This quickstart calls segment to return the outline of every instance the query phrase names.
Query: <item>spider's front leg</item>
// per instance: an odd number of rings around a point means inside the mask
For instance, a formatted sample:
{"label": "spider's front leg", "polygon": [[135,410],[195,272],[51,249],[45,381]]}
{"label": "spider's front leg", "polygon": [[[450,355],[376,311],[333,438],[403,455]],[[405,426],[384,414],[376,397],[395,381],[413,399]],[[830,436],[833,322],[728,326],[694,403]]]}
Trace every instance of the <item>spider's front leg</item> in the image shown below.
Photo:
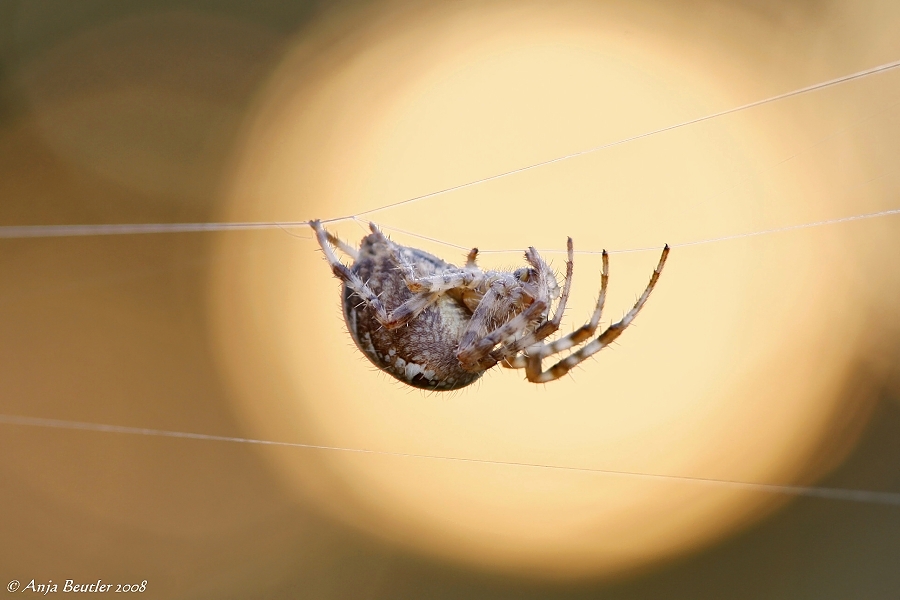
{"label": "spider's front leg", "polygon": [[317,219],[309,222],[315,233],[320,246],[336,277],[355,293],[372,311],[377,321],[387,329],[395,329],[405,324],[417,316],[441,295],[438,293],[425,293],[415,294],[405,302],[394,309],[389,313],[380,299],[366,283],[341,262],[337,257],[330,243],[337,238],[325,230]]}
{"label": "spider's front leg", "polygon": [[[492,357],[498,362],[502,362],[506,368],[524,368],[524,356],[518,355],[521,351],[540,342],[557,331],[565,310],[570,293],[573,274],[574,256],[573,240],[570,236],[567,240],[567,254],[566,273],[562,292],[552,318],[544,322],[532,333],[523,337],[512,344],[502,346],[491,353]],[[549,273],[549,267],[538,258],[536,263]]]}
{"label": "spider's front leg", "polygon": [[665,264],[669,251],[669,246],[665,245],[658,263],[647,286],[630,311],[619,321],[611,325],[596,338],[547,370],[542,370],[542,359],[554,353],[571,347],[590,336],[596,328],[603,305],[608,275],[608,267],[605,251],[601,293],[594,315],[589,323],[571,334],[554,342],[531,348],[523,359],[527,380],[534,383],[544,383],[555,380],[563,376],[576,366],[613,342],[630,324],[641,310],[655,286]]}
{"label": "spider's front leg", "polygon": [[[535,340],[530,344],[520,343],[510,348],[502,363],[504,367],[518,369],[525,368],[529,358],[533,359],[537,356],[542,359],[573,347],[585,341],[594,335],[599,323],[605,303],[609,274],[609,266],[608,253],[604,250],[602,254],[601,285],[595,309],[588,323],[580,327],[571,333],[551,342],[542,344],[536,343],[543,340]],[[527,350],[527,354],[519,354],[520,350]]]}
{"label": "spider's front leg", "polygon": [[547,309],[547,303],[540,299],[535,299],[520,313],[508,321],[485,333],[493,319],[496,305],[501,303],[499,299],[504,295],[503,282],[497,280],[484,295],[473,315],[460,343],[457,353],[457,357],[462,367],[467,370],[485,370],[500,362],[491,356],[491,351],[504,340],[524,330]]}
{"label": "spider's front leg", "polygon": [[[533,247],[528,248],[524,256],[533,269],[519,269],[512,275],[513,281],[494,281],[474,312],[469,326],[461,341],[457,356],[464,369],[486,369],[518,353],[520,349],[535,344],[557,330],[570,293],[573,270],[573,243],[571,237],[567,241],[567,263],[565,281],[561,295],[553,271]],[[484,334],[490,323],[495,323],[498,315],[520,305],[525,300],[527,307],[507,322]],[[553,316],[548,320],[546,313],[557,294],[560,298]]]}

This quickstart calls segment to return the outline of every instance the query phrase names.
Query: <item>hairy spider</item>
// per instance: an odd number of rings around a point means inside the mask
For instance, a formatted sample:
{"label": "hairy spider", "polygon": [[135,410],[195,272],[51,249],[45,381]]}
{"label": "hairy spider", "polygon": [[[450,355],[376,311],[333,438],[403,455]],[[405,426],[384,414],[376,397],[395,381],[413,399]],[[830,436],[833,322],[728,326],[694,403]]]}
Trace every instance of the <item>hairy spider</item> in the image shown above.
{"label": "hairy spider", "polygon": [[[447,391],[467,386],[496,364],[509,368],[524,368],[527,380],[537,383],[553,381],[615,340],[637,315],[653,290],[670,250],[666,245],[646,288],[631,310],[618,322],[611,325],[598,336],[545,371],[541,360],[572,348],[595,336],[605,301],[608,278],[608,254],[603,251],[600,294],[591,320],[570,334],[549,342],[543,341],[558,330],[570,291],[573,269],[573,241],[568,237],[566,273],[562,291],[552,270],[532,246],[524,253],[528,266],[511,271],[481,269],[476,265],[477,247],[470,250],[465,267],[457,267],[419,249],[398,245],[383,235],[376,225],[370,224],[372,233],[363,239],[358,251],[325,230],[317,219],[309,222],[335,276],[343,282],[342,294],[344,319],[357,346],[377,367],[405,383],[418,388]],[[336,257],[335,246],[355,261],[349,269]],[[551,318],[551,304],[558,299]]]}

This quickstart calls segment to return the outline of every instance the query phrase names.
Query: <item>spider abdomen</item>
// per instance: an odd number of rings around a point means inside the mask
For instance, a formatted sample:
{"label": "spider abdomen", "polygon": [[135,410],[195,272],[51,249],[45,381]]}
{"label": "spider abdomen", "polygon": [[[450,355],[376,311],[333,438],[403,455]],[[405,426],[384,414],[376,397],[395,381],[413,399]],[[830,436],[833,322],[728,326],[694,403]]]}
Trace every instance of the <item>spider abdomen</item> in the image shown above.
{"label": "spider abdomen", "polygon": [[[357,346],[376,366],[404,383],[418,388],[445,391],[464,387],[479,378],[483,372],[471,372],[462,369],[456,354],[459,342],[469,322],[471,314],[463,304],[450,296],[444,294],[407,323],[395,329],[387,329],[379,323],[370,307],[345,284],[342,291],[344,317],[349,331]],[[358,258],[349,270],[368,284],[386,306],[393,307],[401,305],[412,297],[404,281],[400,270],[386,245],[371,234],[362,241]],[[430,275],[451,266],[438,258],[417,249],[402,248],[404,259],[415,266],[420,274]]]}

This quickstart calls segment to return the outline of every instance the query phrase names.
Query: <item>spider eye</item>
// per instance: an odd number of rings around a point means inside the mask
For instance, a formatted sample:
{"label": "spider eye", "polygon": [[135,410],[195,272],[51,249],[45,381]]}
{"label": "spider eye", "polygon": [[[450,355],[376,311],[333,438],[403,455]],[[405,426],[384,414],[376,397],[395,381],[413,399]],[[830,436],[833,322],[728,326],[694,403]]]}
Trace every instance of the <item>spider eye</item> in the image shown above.
{"label": "spider eye", "polygon": [[516,270],[513,275],[517,280],[522,282],[526,282],[530,279],[532,274],[532,270],[524,267]]}

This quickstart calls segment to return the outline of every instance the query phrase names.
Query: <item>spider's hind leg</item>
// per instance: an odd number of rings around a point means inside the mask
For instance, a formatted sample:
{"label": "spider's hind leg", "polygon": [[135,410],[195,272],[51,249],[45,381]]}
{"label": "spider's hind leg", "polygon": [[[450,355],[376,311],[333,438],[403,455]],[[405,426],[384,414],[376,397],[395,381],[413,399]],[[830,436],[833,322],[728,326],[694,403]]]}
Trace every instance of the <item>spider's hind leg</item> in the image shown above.
{"label": "spider's hind leg", "polygon": [[325,232],[327,239],[332,245],[340,250],[345,254],[355,261],[358,260],[359,254],[358,250],[354,248],[330,232],[325,229]]}
{"label": "spider's hind leg", "polygon": [[380,242],[386,246],[394,262],[401,273],[408,289],[414,293],[429,290],[423,290],[415,285],[419,278],[414,267],[403,257],[400,246],[388,238],[374,222],[370,222],[370,229]]}
{"label": "spider's hind leg", "polygon": [[402,247],[387,238],[373,222],[370,226],[373,233],[381,238],[382,242],[386,244],[393,260],[397,265],[410,292],[415,294],[422,293],[433,293],[442,294],[455,289],[473,289],[482,285],[486,277],[484,273],[474,265],[474,260],[477,253],[477,248],[470,251],[466,267],[462,268],[451,267],[445,269],[438,274],[422,276],[417,273],[413,265],[404,258],[402,251]]}
{"label": "spider's hind leg", "polygon": [[331,244],[332,235],[324,229],[318,220],[314,220],[309,223],[315,233],[320,246],[335,275],[364,302],[371,308],[377,321],[387,329],[394,329],[405,324],[415,317],[436,300],[439,294],[433,293],[415,294],[405,302],[389,313],[380,299],[367,284],[338,259]]}
{"label": "spider's hind leg", "polygon": [[477,268],[476,259],[479,251],[477,247],[471,249],[467,256],[466,267],[469,268]]}

